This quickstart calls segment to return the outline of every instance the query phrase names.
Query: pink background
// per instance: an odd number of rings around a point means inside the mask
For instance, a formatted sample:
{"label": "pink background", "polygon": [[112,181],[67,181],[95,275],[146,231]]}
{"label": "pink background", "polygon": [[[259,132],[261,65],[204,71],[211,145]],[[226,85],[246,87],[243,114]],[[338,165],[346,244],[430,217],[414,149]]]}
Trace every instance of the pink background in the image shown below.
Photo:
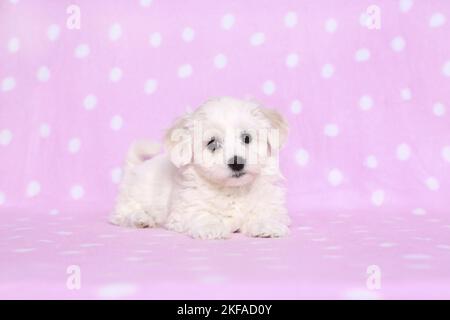
{"label": "pink background", "polygon": [[[0,0],[0,285],[0,297],[51,298],[441,298],[450,298],[450,22],[449,1],[163,1],[50,1]],[[160,139],[174,118],[213,96],[251,97],[284,113],[292,131],[280,159],[287,181],[289,211],[295,220],[289,239],[250,239],[237,235],[229,241],[197,241],[162,230],[127,230],[108,225],[106,219],[115,198],[121,165],[128,145],[136,138]],[[364,26],[364,12],[371,3],[381,8],[381,30],[372,30]],[[82,289],[70,291],[65,287],[67,265],[81,265]],[[382,289],[373,291],[366,288],[366,268],[375,263],[382,271]],[[66,8],[72,3],[81,7],[81,30],[68,30]]]}

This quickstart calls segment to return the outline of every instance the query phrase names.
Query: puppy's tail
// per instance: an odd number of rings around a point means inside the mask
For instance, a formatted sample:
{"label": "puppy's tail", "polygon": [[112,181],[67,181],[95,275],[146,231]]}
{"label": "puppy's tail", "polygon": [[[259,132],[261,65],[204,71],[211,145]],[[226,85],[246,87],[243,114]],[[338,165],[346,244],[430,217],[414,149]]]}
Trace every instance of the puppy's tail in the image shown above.
{"label": "puppy's tail", "polygon": [[160,144],[154,142],[143,140],[138,140],[133,143],[129,149],[126,159],[125,169],[129,168],[141,163],[151,158],[160,152],[161,148]]}

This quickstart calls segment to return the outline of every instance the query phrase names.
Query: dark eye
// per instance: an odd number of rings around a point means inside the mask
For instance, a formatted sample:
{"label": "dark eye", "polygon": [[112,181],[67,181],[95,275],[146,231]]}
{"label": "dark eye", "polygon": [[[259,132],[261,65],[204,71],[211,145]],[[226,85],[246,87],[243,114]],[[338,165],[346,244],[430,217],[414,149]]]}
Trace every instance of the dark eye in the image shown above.
{"label": "dark eye", "polygon": [[249,143],[253,140],[252,139],[251,135],[247,133],[243,133],[241,136],[242,142],[246,144],[251,144]]}
{"label": "dark eye", "polygon": [[214,137],[212,137],[209,141],[206,146],[211,152],[213,152],[219,148],[220,148],[220,142]]}

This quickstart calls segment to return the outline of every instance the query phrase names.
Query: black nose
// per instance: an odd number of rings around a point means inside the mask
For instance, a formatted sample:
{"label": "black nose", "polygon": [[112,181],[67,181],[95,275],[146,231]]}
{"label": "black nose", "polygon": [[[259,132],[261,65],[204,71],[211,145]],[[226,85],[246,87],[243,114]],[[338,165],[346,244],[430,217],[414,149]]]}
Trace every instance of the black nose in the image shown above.
{"label": "black nose", "polygon": [[245,159],[241,157],[237,156],[232,157],[234,158],[229,159],[228,163],[228,167],[233,171],[237,172],[242,170],[244,168],[245,164]]}

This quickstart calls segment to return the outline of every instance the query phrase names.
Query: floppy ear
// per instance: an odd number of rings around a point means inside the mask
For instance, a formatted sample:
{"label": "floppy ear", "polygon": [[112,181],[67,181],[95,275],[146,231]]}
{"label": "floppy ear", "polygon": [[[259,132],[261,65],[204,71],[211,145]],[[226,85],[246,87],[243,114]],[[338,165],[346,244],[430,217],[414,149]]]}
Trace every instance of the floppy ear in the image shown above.
{"label": "floppy ear", "polygon": [[167,130],[164,139],[164,144],[167,151],[170,159],[174,165],[178,168],[188,164],[192,161],[193,153],[193,147],[192,136],[191,131],[189,127],[190,118],[190,114],[176,120],[172,127]]}
{"label": "floppy ear", "polygon": [[283,147],[287,139],[289,129],[287,121],[284,118],[277,110],[261,107],[259,109],[264,116],[269,122],[273,130],[268,134],[268,142],[271,149],[278,150]]}

